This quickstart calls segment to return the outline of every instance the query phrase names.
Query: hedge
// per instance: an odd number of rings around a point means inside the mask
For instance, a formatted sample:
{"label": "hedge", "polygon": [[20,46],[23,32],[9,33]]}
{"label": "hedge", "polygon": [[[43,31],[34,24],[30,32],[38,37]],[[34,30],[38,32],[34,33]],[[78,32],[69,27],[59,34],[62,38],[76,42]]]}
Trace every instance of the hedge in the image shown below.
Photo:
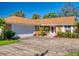
{"label": "hedge", "polygon": [[57,35],[57,37],[61,37],[70,38],[79,38],[79,37],[78,33],[74,33],[68,32],[58,32]]}

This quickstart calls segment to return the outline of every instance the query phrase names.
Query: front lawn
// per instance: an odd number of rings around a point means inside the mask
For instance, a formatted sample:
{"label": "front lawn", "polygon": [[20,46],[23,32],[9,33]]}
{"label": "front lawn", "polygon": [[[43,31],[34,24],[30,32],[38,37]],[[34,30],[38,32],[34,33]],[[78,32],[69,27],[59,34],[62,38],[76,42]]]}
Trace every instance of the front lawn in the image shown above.
{"label": "front lawn", "polygon": [[0,42],[0,46],[4,45],[11,44],[18,42],[17,40],[1,40]]}
{"label": "front lawn", "polygon": [[79,56],[79,52],[72,52],[74,53],[69,53],[64,56]]}

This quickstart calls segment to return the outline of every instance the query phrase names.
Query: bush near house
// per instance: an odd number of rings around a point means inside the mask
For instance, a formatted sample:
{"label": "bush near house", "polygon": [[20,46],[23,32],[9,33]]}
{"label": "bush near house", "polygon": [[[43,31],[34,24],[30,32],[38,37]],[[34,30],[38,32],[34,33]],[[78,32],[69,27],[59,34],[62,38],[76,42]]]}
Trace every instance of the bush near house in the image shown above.
{"label": "bush near house", "polygon": [[6,30],[4,34],[6,39],[11,39],[15,34],[15,32],[11,30]]}
{"label": "bush near house", "polygon": [[[12,44],[12,43],[15,43],[18,42],[18,40],[14,40],[10,38],[15,35],[15,32],[10,30],[5,30],[5,25],[6,25],[5,21],[4,21],[4,18],[0,18],[0,46],[2,46],[2,45]],[[6,39],[4,37],[6,37]],[[6,40],[7,39],[7,40]]]}
{"label": "bush near house", "polygon": [[57,32],[57,37],[63,37],[63,32]]}
{"label": "bush near house", "polygon": [[5,32],[3,33],[5,37],[4,39],[0,39],[0,46],[10,44],[17,43],[19,41],[17,40],[11,39],[13,35],[14,37],[15,33],[15,32],[11,30],[5,30],[7,31],[3,31]]}
{"label": "bush near house", "polygon": [[39,30],[40,34],[40,36],[44,36],[48,33],[46,32],[49,32],[49,28],[45,26],[43,28],[42,26]]}
{"label": "bush near house", "polygon": [[57,35],[57,37],[61,37],[70,38],[79,38],[78,33],[77,33],[65,32],[66,33],[62,32],[58,32]]}
{"label": "bush near house", "polygon": [[45,31],[44,27],[41,27],[39,31],[40,32],[40,36],[45,36],[46,34],[45,35]]}

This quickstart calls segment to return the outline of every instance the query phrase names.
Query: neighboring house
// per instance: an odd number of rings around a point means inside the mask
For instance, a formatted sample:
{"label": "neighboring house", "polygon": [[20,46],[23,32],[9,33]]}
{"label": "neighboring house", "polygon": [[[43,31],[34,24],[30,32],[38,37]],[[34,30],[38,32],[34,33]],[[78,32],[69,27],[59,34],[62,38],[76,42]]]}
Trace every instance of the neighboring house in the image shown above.
{"label": "neighboring house", "polygon": [[6,29],[11,29],[15,31],[17,35],[19,34],[23,34],[21,35],[26,34],[31,34],[37,31],[38,31],[41,26],[48,26],[50,29],[50,31],[48,32],[53,33],[55,34],[60,31],[64,32],[68,32],[67,31],[73,32],[74,28],[74,24],[76,20],[76,17],[74,16],[64,17],[60,17],[48,19],[36,19],[38,20],[25,18],[22,17],[12,16],[13,17],[9,17],[4,20],[9,24],[6,26]]}

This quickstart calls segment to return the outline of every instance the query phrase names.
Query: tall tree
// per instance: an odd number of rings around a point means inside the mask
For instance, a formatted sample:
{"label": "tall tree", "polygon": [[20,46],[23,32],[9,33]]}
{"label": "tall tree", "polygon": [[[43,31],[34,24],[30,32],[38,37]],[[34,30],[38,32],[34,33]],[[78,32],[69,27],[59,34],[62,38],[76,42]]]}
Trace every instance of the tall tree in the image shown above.
{"label": "tall tree", "polygon": [[21,10],[18,11],[11,15],[12,16],[24,17],[25,17],[25,15],[23,11]]}
{"label": "tall tree", "polygon": [[79,11],[78,13],[79,10],[70,3],[68,2],[66,3],[64,3],[63,7],[62,7],[60,12],[60,16],[79,16]]}
{"label": "tall tree", "polygon": [[5,22],[4,18],[0,18],[0,32],[1,30],[0,35],[0,39],[4,39],[4,32],[5,28],[4,30]]}
{"label": "tall tree", "polygon": [[38,14],[33,14],[32,19],[40,19],[40,15]]}
{"label": "tall tree", "polygon": [[0,18],[0,26],[4,26],[5,25],[5,21],[4,18]]}
{"label": "tall tree", "polygon": [[79,35],[79,21],[76,21],[75,25],[76,27],[76,31]]}
{"label": "tall tree", "polygon": [[45,19],[48,18],[53,18],[57,17],[57,14],[55,13],[49,13],[45,15],[44,16],[43,18]]}
{"label": "tall tree", "polygon": [[79,8],[78,6],[75,10],[74,14],[76,14],[74,15],[79,17]]}

